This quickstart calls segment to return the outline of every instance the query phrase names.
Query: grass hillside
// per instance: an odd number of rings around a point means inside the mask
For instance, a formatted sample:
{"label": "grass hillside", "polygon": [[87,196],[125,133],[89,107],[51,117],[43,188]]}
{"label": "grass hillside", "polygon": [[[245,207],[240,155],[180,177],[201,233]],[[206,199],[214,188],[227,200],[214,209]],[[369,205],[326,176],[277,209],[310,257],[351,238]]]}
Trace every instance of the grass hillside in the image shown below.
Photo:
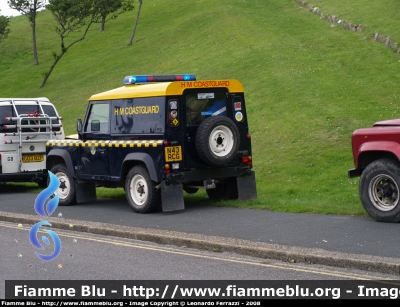
{"label": "grass hillside", "polygon": [[[379,32],[400,42],[398,15],[400,4],[397,0],[370,1],[364,0],[344,1],[316,0],[310,3],[326,14],[331,14],[363,26],[363,32],[353,32],[321,18],[295,0],[144,0],[133,46],[127,46],[136,15],[136,9],[106,23],[105,32],[99,32],[98,24],[92,27],[85,40],[73,46],[58,64],[44,87],[39,89],[43,76],[53,62],[52,51],[59,52],[60,41],[54,30],[55,24],[50,12],[40,12],[37,21],[37,42],[40,65],[34,67],[31,43],[31,30],[26,16],[11,17],[11,32],[8,39],[0,43],[0,97],[47,97],[56,105],[63,118],[67,134],[75,133],[75,118],[83,118],[88,98],[93,94],[121,86],[124,76],[132,74],[157,74],[194,73],[198,79],[238,79],[244,86],[253,145],[254,167],[256,174],[258,199],[244,204],[235,201],[221,202],[216,205],[243,206],[288,212],[351,215],[366,215],[358,196],[358,179],[347,179],[347,170],[353,167],[351,148],[351,133],[356,129],[372,125],[376,121],[399,116],[400,88],[399,70],[400,56],[383,44],[373,40],[374,33]],[[189,201],[210,203],[204,192],[186,196]],[[100,190],[100,196],[124,197],[123,190],[113,192]]]}

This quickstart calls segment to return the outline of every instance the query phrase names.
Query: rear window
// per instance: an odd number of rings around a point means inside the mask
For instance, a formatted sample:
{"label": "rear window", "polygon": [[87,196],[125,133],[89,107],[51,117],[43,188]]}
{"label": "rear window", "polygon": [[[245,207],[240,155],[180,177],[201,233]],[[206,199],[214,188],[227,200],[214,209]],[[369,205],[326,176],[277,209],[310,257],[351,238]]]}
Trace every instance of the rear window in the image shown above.
{"label": "rear window", "polygon": [[40,110],[38,105],[34,104],[36,105],[16,105],[16,109],[18,114],[21,115],[25,115],[34,113],[38,112],[41,113],[41,110]]}
{"label": "rear window", "polygon": [[[19,116],[24,115],[24,116],[32,114],[37,113],[41,114],[42,112],[39,105],[37,104],[34,104],[30,105],[16,105],[16,109]],[[46,124],[46,121],[42,120],[37,120],[34,115],[29,121],[23,121],[23,124],[35,125],[38,124]],[[56,116],[55,113],[54,108],[51,106],[43,106],[43,110],[47,115],[52,116]],[[29,127],[31,128],[24,128],[23,127],[22,132],[33,132],[31,131],[37,132],[35,131],[45,132],[47,128],[41,127],[43,128],[38,129],[34,127]],[[54,131],[58,131],[61,129],[59,128],[54,128]],[[46,112],[48,112],[54,115],[51,115]]]}
{"label": "rear window", "polygon": [[226,95],[223,93],[217,93],[211,92],[207,93],[201,92],[203,93],[191,93],[185,96],[186,102],[186,125],[200,125],[202,121],[211,116],[226,116]]}
{"label": "rear window", "polygon": [[[57,115],[54,107],[50,105],[42,105],[43,111],[46,114],[50,117],[57,117]],[[60,124],[59,120],[57,119],[52,119],[52,123],[53,125],[57,125]],[[60,131],[61,128],[59,127],[53,127],[52,131]]]}
{"label": "rear window", "polygon": [[[38,105],[31,104],[33,105],[16,105],[16,109],[19,114],[16,114],[12,105],[0,106],[0,131],[11,132],[15,132],[18,130],[15,128],[10,128],[6,129],[3,125],[10,125],[15,124],[15,122],[7,121],[5,117],[16,117],[19,115],[28,115],[37,112],[42,113]],[[57,117],[56,111],[53,106],[49,105],[42,105],[43,111],[46,114],[50,117]],[[46,124],[46,122],[42,120],[43,121],[39,121],[33,117],[28,122],[23,120],[23,124],[28,124],[32,125],[39,124]],[[24,128],[21,132],[27,132],[38,131],[33,127],[29,128]],[[59,124],[59,119],[53,119],[52,122],[54,124]],[[60,131],[61,127],[54,127],[52,131]],[[47,128],[40,128],[40,132],[45,132]]]}

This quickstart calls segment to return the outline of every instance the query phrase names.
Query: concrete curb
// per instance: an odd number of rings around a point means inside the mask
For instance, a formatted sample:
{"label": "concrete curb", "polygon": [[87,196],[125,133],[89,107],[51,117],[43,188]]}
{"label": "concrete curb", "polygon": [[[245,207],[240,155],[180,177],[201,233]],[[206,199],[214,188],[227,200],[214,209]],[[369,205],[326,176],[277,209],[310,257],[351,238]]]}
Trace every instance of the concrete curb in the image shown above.
{"label": "concrete curb", "polygon": [[[46,220],[51,223],[53,228],[104,235],[119,237],[152,242],[160,244],[165,244],[179,246],[184,246],[196,249],[223,252],[229,252],[261,258],[271,259],[295,263],[299,262],[311,264],[316,264],[384,273],[389,274],[400,275],[400,259],[365,255],[360,255],[328,251],[321,249],[296,247],[223,237],[211,236],[180,232],[147,228],[142,228],[123,226],[105,223],[82,221],[51,217]],[[0,220],[3,221],[32,225],[44,219],[36,215],[30,215],[13,213],[0,211]]]}

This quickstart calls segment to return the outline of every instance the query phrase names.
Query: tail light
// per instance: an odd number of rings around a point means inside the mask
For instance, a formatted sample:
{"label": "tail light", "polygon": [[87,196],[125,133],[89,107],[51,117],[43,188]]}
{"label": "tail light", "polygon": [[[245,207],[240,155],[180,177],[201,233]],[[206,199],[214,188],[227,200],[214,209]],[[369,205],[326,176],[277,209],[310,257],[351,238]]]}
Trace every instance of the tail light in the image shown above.
{"label": "tail light", "polygon": [[169,174],[171,172],[170,168],[170,164],[165,164],[164,167],[164,172],[165,174]]}
{"label": "tail light", "polygon": [[252,165],[252,156],[242,156],[241,161],[243,163],[248,165]]}

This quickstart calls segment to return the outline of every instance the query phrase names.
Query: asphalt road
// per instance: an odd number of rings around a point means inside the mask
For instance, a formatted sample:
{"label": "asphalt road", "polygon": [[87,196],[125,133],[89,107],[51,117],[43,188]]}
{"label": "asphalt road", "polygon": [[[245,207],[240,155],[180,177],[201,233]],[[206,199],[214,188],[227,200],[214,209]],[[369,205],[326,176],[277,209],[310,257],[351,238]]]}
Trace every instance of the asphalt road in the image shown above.
{"label": "asphalt road", "polygon": [[[152,243],[129,239],[76,232],[67,230],[55,230],[62,243],[62,250],[58,257],[49,262],[41,261],[34,252],[47,253],[33,247],[28,240],[28,233],[31,226],[7,222],[0,222],[0,253],[1,257],[0,266],[0,299],[5,299],[5,280],[20,280],[22,284],[27,285],[31,281],[45,281],[60,280],[64,281],[79,280],[105,280],[109,281],[118,280],[163,280],[167,281],[198,280],[213,281],[211,280],[250,281],[259,280],[266,281],[287,280],[341,281],[345,280],[362,281],[366,280],[383,282],[388,285],[399,285],[400,277],[393,279],[392,275],[336,268],[324,266],[317,266],[301,263],[290,263],[245,256],[239,256],[233,253],[221,253]],[[48,245],[46,249],[54,250],[54,246]]]}
{"label": "asphalt road", "polygon": [[[61,228],[69,224],[77,225],[81,223],[91,225],[91,230],[82,226],[80,230],[101,233],[98,229],[102,228],[104,233],[119,236],[118,231],[126,232],[130,229],[133,237],[160,243],[166,243],[188,245],[190,240],[199,244],[193,243],[192,247],[213,248],[213,246],[230,251],[289,261],[301,261],[332,265],[340,265],[374,271],[379,271],[398,275],[400,271],[400,246],[398,236],[400,223],[379,223],[368,217],[335,216],[283,213],[260,210],[231,208],[189,204],[185,210],[167,213],[137,214],[132,211],[125,200],[98,199],[96,202],[80,204],[69,207],[58,206],[53,215],[53,223],[62,223]],[[1,192],[0,209],[0,220],[18,221],[17,216],[23,221],[28,217],[38,219],[33,207],[37,194],[29,193],[11,193]],[[95,223],[106,223],[105,225]]]}

